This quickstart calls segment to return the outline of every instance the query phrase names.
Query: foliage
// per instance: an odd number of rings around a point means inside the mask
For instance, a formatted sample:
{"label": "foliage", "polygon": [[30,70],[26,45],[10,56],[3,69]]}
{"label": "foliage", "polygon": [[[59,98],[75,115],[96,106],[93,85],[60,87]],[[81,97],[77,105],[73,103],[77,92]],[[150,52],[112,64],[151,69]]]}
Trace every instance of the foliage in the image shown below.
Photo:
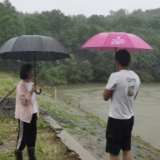
{"label": "foliage", "polygon": [[[140,54],[141,53],[132,53],[132,60],[131,69],[136,71],[144,82],[149,82],[151,81],[160,82],[159,71],[160,67],[159,63],[160,59],[160,35],[159,37],[160,30],[159,26],[160,22],[160,9],[142,11],[141,9],[135,10],[129,14],[127,10],[123,9],[119,9],[118,11],[110,11],[109,16],[97,15],[93,15],[87,18],[85,15],[67,16],[63,14],[60,10],[47,11],[39,13],[27,14],[19,13],[8,0],[5,0],[4,3],[0,3],[0,45],[10,38],[24,34],[37,34],[54,37],[62,43],[72,55],[72,59],[63,60],[58,62],[41,63],[37,64],[39,73],[38,77],[43,80],[53,85],[72,83],[101,82],[106,82],[109,76],[114,70],[114,53],[99,53],[94,51],[82,50],[81,47],[89,38],[100,32],[126,32],[135,34],[139,36],[151,45],[155,49],[152,52]],[[0,61],[0,71],[6,71],[10,70],[19,71],[20,63],[13,61]]]}
{"label": "foliage", "polygon": [[75,60],[74,55],[71,55],[71,59],[66,59],[64,63],[63,64],[59,62],[56,64],[59,64],[53,67],[48,68],[44,68],[40,69],[38,77],[41,80],[48,82],[48,84],[55,85],[64,85],[68,83],[72,83],[87,82],[92,81],[93,77],[92,65],[91,64],[89,61],[83,61],[80,65],[81,70],[78,69],[78,65],[76,61]]}

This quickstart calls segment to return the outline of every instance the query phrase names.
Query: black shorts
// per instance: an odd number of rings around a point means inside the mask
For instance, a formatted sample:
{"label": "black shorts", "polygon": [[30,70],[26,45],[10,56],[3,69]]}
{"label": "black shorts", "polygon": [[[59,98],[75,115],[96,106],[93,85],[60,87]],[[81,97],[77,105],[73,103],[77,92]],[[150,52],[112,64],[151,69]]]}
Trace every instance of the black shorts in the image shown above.
{"label": "black shorts", "polygon": [[107,152],[113,155],[119,155],[120,151],[121,150],[126,151],[130,151],[131,149],[131,136],[134,123],[134,115],[133,117],[127,120],[120,120],[109,117],[108,122],[106,134],[107,143],[106,148],[106,152]]}

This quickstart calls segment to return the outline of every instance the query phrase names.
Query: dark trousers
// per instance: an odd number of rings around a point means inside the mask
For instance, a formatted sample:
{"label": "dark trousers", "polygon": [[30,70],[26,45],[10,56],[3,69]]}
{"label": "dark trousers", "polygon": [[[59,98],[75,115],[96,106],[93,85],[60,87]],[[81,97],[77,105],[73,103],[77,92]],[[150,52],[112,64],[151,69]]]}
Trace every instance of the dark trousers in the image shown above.
{"label": "dark trousers", "polygon": [[16,151],[23,151],[25,148],[26,146],[26,144],[28,149],[36,147],[35,146],[37,134],[37,114],[33,114],[32,119],[30,123],[28,123],[18,120],[19,126],[19,132],[17,142]]}

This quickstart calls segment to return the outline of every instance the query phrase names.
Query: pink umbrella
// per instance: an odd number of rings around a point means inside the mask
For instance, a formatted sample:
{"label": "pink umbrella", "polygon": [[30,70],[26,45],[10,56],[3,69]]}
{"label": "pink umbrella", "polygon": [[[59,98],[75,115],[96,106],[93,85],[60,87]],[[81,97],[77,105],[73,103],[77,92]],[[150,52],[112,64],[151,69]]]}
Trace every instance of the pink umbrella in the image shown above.
{"label": "pink umbrella", "polygon": [[124,49],[131,53],[136,52],[146,52],[154,49],[139,37],[135,35],[131,34],[123,33],[119,33],[113,32],[111,33],[100,33],[96,35],[86,42],[82,47],[82,48],[91,50],[102,51],[107,52],[105,51],[112,52],[116,52],[116,51]]}

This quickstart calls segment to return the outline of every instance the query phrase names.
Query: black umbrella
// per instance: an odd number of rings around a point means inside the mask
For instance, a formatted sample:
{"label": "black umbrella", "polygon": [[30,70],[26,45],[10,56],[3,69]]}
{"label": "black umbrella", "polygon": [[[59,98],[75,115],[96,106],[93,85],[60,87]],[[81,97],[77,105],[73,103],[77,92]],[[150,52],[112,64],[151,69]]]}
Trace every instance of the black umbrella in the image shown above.
{"label": "black umbrella", "polygon": [[[30,61],[34,61],[34,66],[35,76],[34,80],[36,85],[36,79],[35,62],[38,61],[55,61],[61,59],[70,58],[70,56],[67,51],[60,42],[59,42],[53,38],[49,37],[42,36],[36,35],[24,35],[19,37],[13,38],[9,40],[0,47],[0,54],[3,60],[4,59],[11,59],[24,61],[28,62]],[[37,92],[35,93],[40,94],[41,92],[41,88],[39,93]]]}

